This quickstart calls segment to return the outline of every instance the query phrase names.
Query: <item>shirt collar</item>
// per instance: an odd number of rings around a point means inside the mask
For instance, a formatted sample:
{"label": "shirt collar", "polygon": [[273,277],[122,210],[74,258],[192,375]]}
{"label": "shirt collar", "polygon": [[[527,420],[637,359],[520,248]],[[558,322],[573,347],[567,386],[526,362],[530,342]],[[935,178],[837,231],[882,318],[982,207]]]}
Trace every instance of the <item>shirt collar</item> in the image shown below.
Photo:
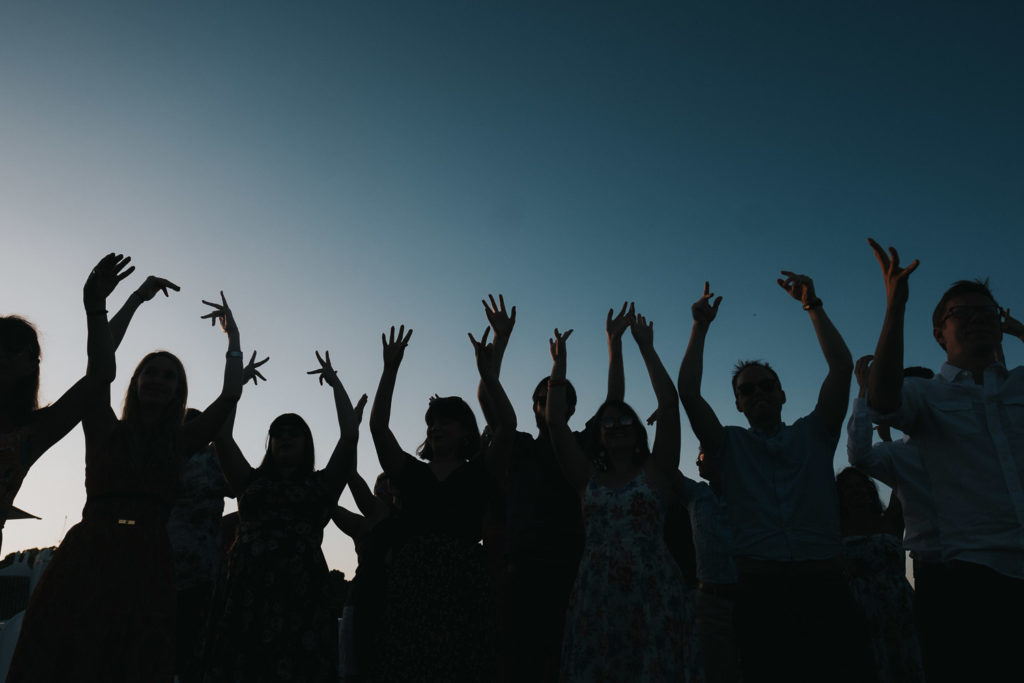
{"label": "shirt collar", "polygon": [[[940,370],[939,375],[948,382],[953,383],[964,378],[969,378],[973,383],[973,378],[970,372],[946,362],[944,362]],[[986,368],[986,372],[993,371],[1004,377],[1009,373],[1003,364],[999,362],[993,362]]]}

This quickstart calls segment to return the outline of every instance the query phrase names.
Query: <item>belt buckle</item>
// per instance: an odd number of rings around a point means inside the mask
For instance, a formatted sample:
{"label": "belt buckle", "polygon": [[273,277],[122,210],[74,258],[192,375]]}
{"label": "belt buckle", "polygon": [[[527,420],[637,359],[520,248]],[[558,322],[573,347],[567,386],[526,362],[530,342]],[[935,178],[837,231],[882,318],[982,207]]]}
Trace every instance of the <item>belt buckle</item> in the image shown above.
{"label": "belt buckle", "polygon": [[118,519],[116,524],[121,525],[134,526],[136,523],[136,521],[132,519]]}

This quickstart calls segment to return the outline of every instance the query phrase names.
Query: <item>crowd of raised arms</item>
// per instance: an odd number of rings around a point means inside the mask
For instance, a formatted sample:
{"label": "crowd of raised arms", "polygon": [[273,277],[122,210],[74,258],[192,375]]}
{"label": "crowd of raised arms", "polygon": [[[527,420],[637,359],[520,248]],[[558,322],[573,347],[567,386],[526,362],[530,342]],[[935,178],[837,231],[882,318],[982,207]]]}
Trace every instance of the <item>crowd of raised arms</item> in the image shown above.
{"label": "crowd of raised arms", "polygon": [[[38,406],[40,348],[34,327],[21,316],[0,317],[0,529],[31,464],[81,422],[84,431],[87,499],[81,522],[69,530],[31,595],[8,674],[8,682],[299,682],[682,681],[1020,681],[1016,652],[1024,632],[1024,370],[1004,367],[1003,333],[1024,339],[1024,326],[998,305],[985,282],[960,280],[942,295],[933,313],[933,335],[948,359],[938,372],[903,365],[903,320],[914,263],[902,267],[897,252],[868,240],[884,275],[886,299],[877,348],[855,362],[808,276],[782,270],[778,285],[806,311],[828,366],[814,410],[791,424],[782,423],[783,383],[766,361],[740,361],[731,378],[736,405],[749,425],[727,427],[701,395],[704,345],[722,304],[707,282],[692,308],[693,328],[676,379],[655,352],[653,324],[628,303],[607,313],[608,396],[581,432],[569,428],[577,397],[568,375],[571,330],[554,330],[550,343],[552,369],[532,393],[536,435],[523,432],[498,376],[517,316],[500,295],[483,300],[489,328],[478,341],[473,335],[484,431],[462,397],[432,397],[426,405],[426,438],[415,450],[399,442],[390,427],[392,395],[412,330],[400,325],[382,333],[383,369],[367,422],[382,472],[372,490],[357,470],[357,449],[366,395],[353,404],[326,350],[311,373],[332,390],[340,436],[325,468],[315,471],[312,433],[301,416],[285,413],[272,421],[261,463],[252,468],[231,435],[244,384],[264,379],[255,352],[244,362],[238,327],[223,292],[204,316],[228,335],[222,390],[204,410],[190,410],[182,362],[166,350],[149,353],[135,367],[119,417],[110,409],[116,350],[138,306],[178,285],[150,275],[109,320],[107,298],[134,269],[127,257],[110,253],[95,266],[84,285],[88,364],[86,374],[50,406]],[[627,329],[637,344],[657,399],[654,441],[624,397],[623,342]],[[355,542],[359,565],[341,606],[332,603],[322,533],[331,520]],[[701,446],[698,483],[680,472],[681,405]],[[835,477],[832,463],[848,412],[852,376],[860,387],[846,428],[850,466]],[[222,517],[225,496],[238,498],[238,515]],[[347,484],[359,512],[337,505]],[[894,489],[884,507],[873,478]],[[914,589],[906,579],[905,552],[913,557]]]}

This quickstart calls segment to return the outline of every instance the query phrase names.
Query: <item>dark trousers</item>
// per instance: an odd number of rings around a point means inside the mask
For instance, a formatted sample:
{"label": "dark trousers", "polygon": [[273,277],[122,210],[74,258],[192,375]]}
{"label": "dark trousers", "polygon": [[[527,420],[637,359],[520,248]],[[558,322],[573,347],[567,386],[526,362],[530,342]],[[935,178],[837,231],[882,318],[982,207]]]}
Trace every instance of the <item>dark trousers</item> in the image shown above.
{"label": "dark trousers", "polygon": [[741,589],[736,604],[735,621],[745,683],[787,681],[863,683],[876,680],[865,622],[855,605],[846,580],[838,568],[825,563],[758,562],[755,571],[741,571]]}
{"label": "dark trousers", "polygon": [[947,681],[983,681],[987,683],[1024,680],[1024,669],[1021,665],[1020,653],[1024,645],[1024,580],[1008,577],[982,565],[964,562],[932,563],[914,560],[915,610],[924,665],[928,683],[941,683]]}

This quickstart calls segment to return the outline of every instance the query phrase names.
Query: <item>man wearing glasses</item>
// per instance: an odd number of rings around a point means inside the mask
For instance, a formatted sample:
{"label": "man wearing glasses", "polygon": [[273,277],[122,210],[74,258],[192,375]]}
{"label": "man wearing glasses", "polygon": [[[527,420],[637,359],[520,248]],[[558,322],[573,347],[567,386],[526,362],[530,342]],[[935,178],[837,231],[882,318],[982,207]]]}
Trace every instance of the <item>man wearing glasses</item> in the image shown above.
{"label": "man wearing glasses", "polygon": [[897,251],[891,247],[887,254],[875,241],[869,241],[883,270],[888,304],[869,380],[868,403],[875,421],[901,429],[918,452],[934,505],[941,549],[940,561],[915,561],[916,610],[926,671],[930,681],[961,680],[1020,680],[1018,649],[1024,638],[1021,616],[1024,611],[1024,367],[1009,370],[1000,362],[1002,332],[1022,336],[1022,325],[1001,310],[985,282],[959,281],[944,293],[932,315],[932,335],[946,353],[946,360],[934,380],[903,378],[903,320],[908,294],[908,278],[919,262],[901,268]]}
{"label": "man wearing glasses", "polygon": [[707,282],[702,296],[692,307],[694,322],[679,376],[679,393],[694,432],[704,446],[707,462],[719,475],[733,530],[733,553],[741,585],[736,604],[736,633],[741,652],[744,681],[874,681],[863,621],[858,615],[840,566],[841,541],[833,462],[848,404],[853,361],[844,341],[826,314],[810,278],[784,270],[778,284],[802,305],[810,318],[828,366],[814,411],[789,426],[780,419],[786,397],[776,372],[760,360],[739,362],[731,379],[737,408],[746,418],[750,427],[723,426],[700,392],[705,338],[722,298],[713,300]]}

